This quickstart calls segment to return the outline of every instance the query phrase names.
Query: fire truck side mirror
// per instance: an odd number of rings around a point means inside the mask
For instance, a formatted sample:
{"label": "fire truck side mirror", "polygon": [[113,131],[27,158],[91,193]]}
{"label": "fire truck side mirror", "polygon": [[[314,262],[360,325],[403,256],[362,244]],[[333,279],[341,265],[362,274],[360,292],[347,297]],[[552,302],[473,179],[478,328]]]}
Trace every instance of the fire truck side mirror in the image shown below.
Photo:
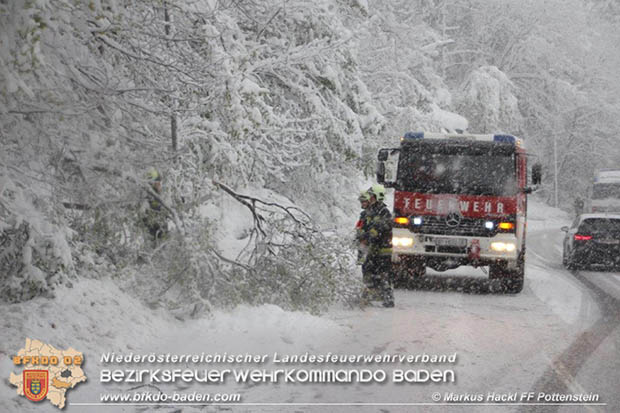
{"label": "fire truck side mirror", "polygon": [[376,171],[377,182],[383,185],[387,188],[392,188],[396,186],[395,182],[390,181],[386,181],[386,166],[385,162],[388,161],[388,179],[394,179],[393,175],[395,171],[392,170],[392,166],[395,166],[392,164],[393,158],[391,156],[399,152],[399,149],[395,148],[384,148],[379,150],[377,158],[378,160]]}
{"label": "fire truck side mirror", "polygon": [[378,161],[383,162],[387,160],[388,158],[388,150],[384,149],[381,149],[378,153]]}
{"label": "fire truck side mirror", "polygon": [[377,164],[376,175],[377,181],[380,185],[385,183],[385,165],[383,161],[379,161]]}
{"label": "fire truck side mirror", "polygon": [[532,182],[534,185],[538,185],[541,183],[542,177],[542,165],[538,163],[533,165],[532,170]]}

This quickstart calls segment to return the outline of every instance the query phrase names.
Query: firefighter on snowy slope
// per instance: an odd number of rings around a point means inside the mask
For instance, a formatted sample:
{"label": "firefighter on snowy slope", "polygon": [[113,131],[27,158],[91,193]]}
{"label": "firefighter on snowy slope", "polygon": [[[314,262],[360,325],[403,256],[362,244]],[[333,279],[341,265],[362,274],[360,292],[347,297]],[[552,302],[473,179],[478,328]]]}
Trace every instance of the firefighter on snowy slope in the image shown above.
{"label": "firefighter on snowy slope", "polygon": [[[151,236],[152,240],[155,244],[166,237],[168,232],[167,225],[167,215],[165,210],[161,203],[151,194],[149,194],[147,199],[148,205],[143,208],[143,216],[142,221]],[[154,168],[150,168],[146,175],[152,190],[160,197],[162,193],[162,178],[160,173]]]}
{"label": "firefighter on snowy slope", "polygon": [[392,217],[390,211],[383,202],[385,195],[385,188],[381,185],[374,185],[368,190],[369,196],[369,204],[366,210],[365,222],[361,238],[368,246],[368,251],[362,269],[365,288],[362,294],[362,300],[367,301],[371,299],[374,293],[378,293],[383,302],[383,307],[394,307],[393,289],[391,283],[391,261]]}
{"label": "firefighter on snowy slope", "polygon": [[356,224],[356,240],[358,252],[357,264],[361,265],[365,262],[366,254],[368,249],[366,241],[362,238],[365,231],[366,217],[366,210],[369,205],[370,197],[368,191],[362,191],[358,199],[360,202],[360,206],[362,210],[360,214],[359,218]]}

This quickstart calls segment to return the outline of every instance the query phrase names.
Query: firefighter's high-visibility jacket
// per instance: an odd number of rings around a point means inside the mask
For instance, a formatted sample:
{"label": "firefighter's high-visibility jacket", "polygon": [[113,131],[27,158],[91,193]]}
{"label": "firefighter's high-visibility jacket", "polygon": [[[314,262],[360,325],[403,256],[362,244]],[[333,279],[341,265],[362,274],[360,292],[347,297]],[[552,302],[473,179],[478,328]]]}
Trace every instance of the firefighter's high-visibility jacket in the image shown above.
{"label": "firefighter's high-visibility jacket", "polygon": [[392,217],[390,211],[384,203],[380,202],[375,202],[366,209],[366,215],[365,219],[364,232],[361,236],[361,240],[366,241],[369,248],[368,254],[370,259],[371,256],[390,256],[392,252],[391,246],[392,234]]}

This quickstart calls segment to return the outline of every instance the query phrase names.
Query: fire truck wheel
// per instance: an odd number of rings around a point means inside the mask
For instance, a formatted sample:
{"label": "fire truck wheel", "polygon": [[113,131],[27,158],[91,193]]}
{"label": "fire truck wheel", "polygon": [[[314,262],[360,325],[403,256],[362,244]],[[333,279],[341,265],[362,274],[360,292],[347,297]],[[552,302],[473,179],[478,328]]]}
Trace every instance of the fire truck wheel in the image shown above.
{"label": "fire truck wheel", "polygon": [[489,279],[491,280],[504,278],[505,274],[505,270],[502,268],[501,264],[491,264],[489,267]]}
{"label": "fire truck wheel", "polygon": [[505,288],[506,292],[514,294],[519,293],[522,291],[524,284],[524,276],[523,271],[518,270],[516,271],[511,271],[510,277],[505,278],[504,283],[505,281]]}
{"label": "fire truck wheel", "polygon": [[519,293],[522,291],[524,284],[524,254],[522,253],[519,257],[517,263],[517,269],[513,270],[507,272],[507,276],[504,281],[505,283],[505,288],[506,292],[514,294]]}
{"label": "fire truck wheel", "polygon": [[513,270],[506,269],[506,265],[501,263],[489,265],[489,280],[502,279],[503,289],[505,292],[514,294],[519,293],[522,291],[524,284],[524,262],[523,258],[519,258],[517,268]]}

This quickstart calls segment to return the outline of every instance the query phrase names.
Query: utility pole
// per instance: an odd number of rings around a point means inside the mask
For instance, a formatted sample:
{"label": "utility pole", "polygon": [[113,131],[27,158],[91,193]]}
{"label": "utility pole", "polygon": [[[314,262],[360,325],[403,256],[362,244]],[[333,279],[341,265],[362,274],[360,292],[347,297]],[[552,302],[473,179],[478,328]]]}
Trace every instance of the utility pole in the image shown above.
{"label": "utility pole", "polygon": [[[173,110],[170,117],[171,142],[172,150],[176,152],[178,144],[177,135],[177,120],[176,115]],[[164,28],[167,39],[170,35],[171,19],[168,8],[168,5],[166,1],[163,2],[164,14],[164,22],[165,20]],[[174,106],[173,100],[170,104]]]}
{"label": "utility pole", "polygon": [[558,208],[558,171],[557,150],[557,133],[554,133],[554,207]]}
{"label": "utility pole", "polygon": [[[442,42],[446,41],[446,1],[443,1],[441,8],[441,13],[442,33]],[[445,79],[446,64],[445,45],[441,45],[441,62],[442,60],[441,71],[442,79],[446,80]]]}

